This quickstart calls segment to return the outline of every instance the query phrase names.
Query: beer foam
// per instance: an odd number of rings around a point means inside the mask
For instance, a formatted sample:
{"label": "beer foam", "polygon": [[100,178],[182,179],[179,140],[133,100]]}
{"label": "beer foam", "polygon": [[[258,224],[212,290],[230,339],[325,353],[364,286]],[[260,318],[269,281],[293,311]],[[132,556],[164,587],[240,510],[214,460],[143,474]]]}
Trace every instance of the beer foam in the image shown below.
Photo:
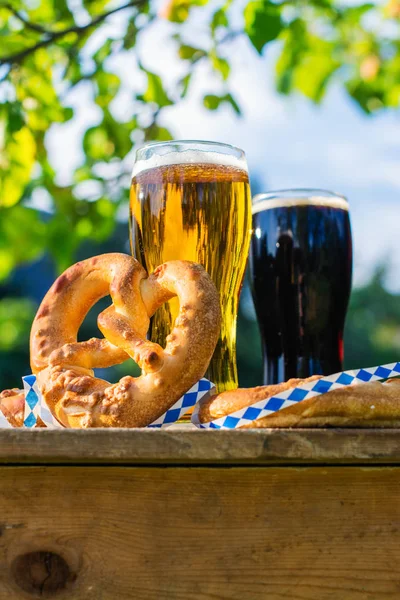
{"label": "beer foam", "polygon": [[141,159],[135,162],[132,173],[132,177],[136,176],[140,173],[151,169],[174,165],[199,164],[212,164],[222,166],[237,168],[247,173],[247,163],[244,156],[240,157],[226,154],[216,151],[207,150],[203,151],[189,149],[180,151],[172,151],[161,154],[155,154],[146,159]]}
{"label": "beer foam", "polygon": [[262,211],[275,208],[310,206],[333,208],[348,211],[349,207],[347,200],[344,198],[339,197],[313,196],[308,198],[300,197],[290,197],[292,198],[285,197],[279,198],[279,197],[257,201],[257,198],[263,198],[265,194],[255,195],[253,200],[252,213],[255,214]]}

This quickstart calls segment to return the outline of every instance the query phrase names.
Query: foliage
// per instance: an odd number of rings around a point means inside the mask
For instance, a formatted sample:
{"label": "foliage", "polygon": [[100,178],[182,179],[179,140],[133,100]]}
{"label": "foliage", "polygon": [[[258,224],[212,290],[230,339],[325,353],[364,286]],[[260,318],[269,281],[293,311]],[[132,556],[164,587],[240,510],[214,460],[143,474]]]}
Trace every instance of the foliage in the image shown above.
{"label": "foliage", "polygon": [[369,283],[365,286],[356,290],[351,298],[345,338],[345,353],[346,365],[349,369],[364,366],[371,366],[393,362],[399,359],[400,349],[400,300],[399,295],[391,294],[385,287],[385,268],[379,267]]}
{"label": "foliage", "polygon": [[[273,43],[280,50],[276,65],[276,86],[282,94],[300,93],[317,103],[321,101],[332,79],[340,81],[355,102],[367,113],[398,106],[400,101],[400,0],[390,0],[384,4],[314,0],[295,2],[284,0],[251,0],[244,5],[236,0],[162,0],[161,4],[147,0],[76,0],[0,0],[0,34],[3,41],[0,54],[0,279],[6,279],[18,264],[34,259],[48,249],[55,259],[59,271],[71,262],[84,239],[101,240],[110,237],[120,205],[126,203],[133,144],[147,140],[170,140],[174,135],[162,125],[164,111],[186,99],[199,65],[207,64],[215,77],[209,79],[210,88],[203,98],[203,105],[212,112],[225,105],[240,116],[241,109],[229,86],[231,72],[230,51],[240,38],[246,38],[259,54],[268,52]],[[49,132],[74,118],[70,95],[81,89],[90,90],[93,114],[98,115],[97,124],[88,126],[82,137],[82,159],[69,182],[60,182],[52,167],[48,144]],[[142,53],[140,40],[150,34],[155,21],[170,21],[167,35],[171,35],[182,70],[172,83],[163,73],[151,72]],[[34,195],[38,193],[48,199],[51,214],[45,227],[28,207]],[[117,110],[128,80],[135,87],[123,120]],[[123,58],[127,74],[125,82],[116,74],[114,66],[117,58]],[[195,40],[201,23],[208,35],[197,36],[201,43]],[[163,39],[158,45],[162,53]]]}

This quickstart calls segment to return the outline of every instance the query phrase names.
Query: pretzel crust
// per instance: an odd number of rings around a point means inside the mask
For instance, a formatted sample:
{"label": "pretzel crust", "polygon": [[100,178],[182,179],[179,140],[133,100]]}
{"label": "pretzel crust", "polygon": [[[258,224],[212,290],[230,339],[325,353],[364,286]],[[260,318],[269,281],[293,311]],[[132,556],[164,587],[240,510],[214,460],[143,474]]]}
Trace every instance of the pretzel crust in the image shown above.
{"label": "pretzel crust", "polygon": [[25,399],[24,392],[25,391],[14,388],[0,392],[0,409],[5,417],[13,427],[23,427]]}
{"label": "pretzel crust", "polygon": [[[73,265],[58,278],[45,297],[34,320],[31,332],[31,367],[43,395],[51,411],[64,426],[77,428],[100,427],[143,427],[154,421],[174,404],[206,371],[218,338],[221,318],[218,293],[210,277],[200,265],[186,261],[171,261],[160,266],[149,276],[139,263],[128,255],[113,253],[98,256]],[[176,294],[180,300],[180,312],[164,349],[146,339],[150,318],[160,306]],[[77,332],[89,309],[101,298],[110,294],[113,304],[98,316],[98,326],[106,338],[77,342]],[[94,377],[93,368],[106,367],[122,362],[131,356],[143,370],[140,377],[124,377],[116,384]]]}
{"label": "pretzel crust", "polygon": [[[303,401],[252,422],[241,428],[285,428],[358,427],[362,428],[371,427],[379,427],[394,428],[400,426],[400,380],[392,379],[385,383],[377,382],[372,382],[359,385],[350,385]],[[200,422],[205,423],[230,414],[264,399],[307,382],[317,380],[321,376],[314,376],[307,379],[292,379],[282,384],[229,391],[209,397],[201,405],[198,416]]]}

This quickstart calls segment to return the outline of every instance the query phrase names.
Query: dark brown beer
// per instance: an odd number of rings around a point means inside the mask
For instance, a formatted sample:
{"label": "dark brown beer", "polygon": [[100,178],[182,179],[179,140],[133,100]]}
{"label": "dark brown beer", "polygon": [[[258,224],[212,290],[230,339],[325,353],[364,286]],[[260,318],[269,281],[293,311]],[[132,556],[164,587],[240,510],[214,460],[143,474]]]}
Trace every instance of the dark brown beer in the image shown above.
{"label": "dark brown beer", "polygon": [[254,301],[262,338],[264,361],[264,384],[274,384],[296,377],[304,378],[314,374],[331,374],[342,370],[343,354],[343,332],[346,313],[351,287],[352,263],[352,245],[350,223],[347,203],[344,199],[328,198],[319,198],[277,199],[253,204],[253,235],[250,260]]}

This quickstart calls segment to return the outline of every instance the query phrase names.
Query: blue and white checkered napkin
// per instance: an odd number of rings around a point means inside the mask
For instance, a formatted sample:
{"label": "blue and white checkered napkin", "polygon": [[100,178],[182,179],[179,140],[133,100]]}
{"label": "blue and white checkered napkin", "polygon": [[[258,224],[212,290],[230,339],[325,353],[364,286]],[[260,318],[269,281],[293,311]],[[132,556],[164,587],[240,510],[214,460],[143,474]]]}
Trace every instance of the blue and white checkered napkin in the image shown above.
{"label": "blue and white checkered napkin", "polygon": [[201,401],[197,406],[192,415],[192,423],[200,428],[217,429],[235,429],[247,425],[251,422],[318,395],[349,385],[357,385],[375,381],[380,381],[400,376],[400,362],[380,366],[343,372],[328,376],[316,381],[307,383],[280,393],[267,399],[262,400],[242,409],[208,423],[199,423],[198,414]]}
{"label": "blue and white checkered napkin", "polygon": [[[64,428],[53,416],[39,390],[34,375],[30,375],[23,377],[25,400],[24,426],[28,428],[36,427],[35,426],[39,416],[48,428]],[[214,386],[211,382],[204,378],[200,380],[165,413],[147,427],[158,428],[165,428],[171,426],[199,401],[203,396],[209,392]],[[7,420],[3,417],[8,426],[10,426]],[[3,427],[0,417],[0,427]],[[0,415],[3,416],[1,410]]]}

